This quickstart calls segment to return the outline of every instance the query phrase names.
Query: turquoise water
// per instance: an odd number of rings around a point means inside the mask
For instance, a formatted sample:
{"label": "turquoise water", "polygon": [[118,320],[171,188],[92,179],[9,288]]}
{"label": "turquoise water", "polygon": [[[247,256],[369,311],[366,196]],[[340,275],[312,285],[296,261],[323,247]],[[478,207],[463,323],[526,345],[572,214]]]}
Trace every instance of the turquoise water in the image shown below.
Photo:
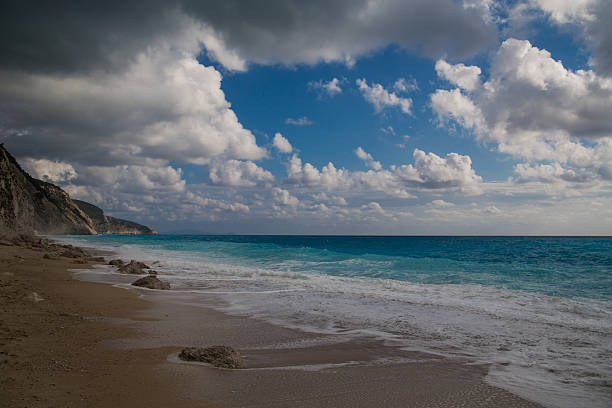
{"label": "turquoise water", "polygon": [[317,273],[348,277],[361,277],[396,280],[427,284],[475,284],[500,287],[508,289],[532,291],[554,296],[612,299],[612,238],[506,237],[368,237],[324,236],[249,236],[140,235],[136,236],[91,236],[88,241],[107,244],[133,244],[159,250],[196,252],[218,260],[223,259],[231,263],[249,265],[276,270],[285,268],[298,273]]}
{"label": "turquoise water", "polygon": [[[205,300],[213,298],[220,301],[224,312],[256,317],[289,327],[344,336],[375,336],[409,349],[441,354],[449,357],[490,364],[489,382],[551,407],[612,407],[612,238],[502,237],[384,237],[310,236],[224,236],[158,235],[154,236],[82,236],[61,238],[76,244],[114,250],[123,259],[138,259],[151,264],[163,280],[169,281],[175,293],[188,292]],[[96,271],[111,279],[117,271],[109,267]]]}

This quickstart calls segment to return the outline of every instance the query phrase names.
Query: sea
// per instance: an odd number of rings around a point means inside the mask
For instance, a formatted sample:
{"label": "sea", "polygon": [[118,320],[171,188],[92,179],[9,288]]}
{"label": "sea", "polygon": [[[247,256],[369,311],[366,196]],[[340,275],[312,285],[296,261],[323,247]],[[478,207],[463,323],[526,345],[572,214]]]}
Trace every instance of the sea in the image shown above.
{"label": "sea", "polygon": [[[141,260],[152,265],[162,279],[170,282],[174,291],[221,299],[219,308],[227,313],[251,316],[285,326],[318,333],[379,338],[404,348],[462,360],[469,364],[490,363],[487,382],[549,407],[565,408],[588,407],[612,407],[612,237],[338,236],[147,235],[99,235],[95,236],[64,236],[59,240],[73,244],[115,251],[120,258]],[[100,274],[113,274],[109,267],[96,270]]]}

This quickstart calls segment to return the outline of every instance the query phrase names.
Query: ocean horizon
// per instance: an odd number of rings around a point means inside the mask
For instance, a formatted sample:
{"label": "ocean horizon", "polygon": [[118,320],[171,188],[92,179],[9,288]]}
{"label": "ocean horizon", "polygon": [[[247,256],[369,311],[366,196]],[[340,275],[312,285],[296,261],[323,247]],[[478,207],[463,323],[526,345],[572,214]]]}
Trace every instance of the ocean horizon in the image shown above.
{"label": "ocean horizon", "polygon": [[[490,364],[487,382],[551,407],[609,407],[612,370],[609,357],[612,352],[612,237],[426,236],[283,235],[160,235],[111,235],[58,237],[61,241],[115,252],[117,257],[141,260],[149,264],[179,294],[183,292],[205,304],[212,298],[220,300],[218,308],[226,313],[250,316],[284,326],[314,332],[375,337],[409,350],[421,351],[473,363]],[[116,271],[109,267],[99,267],[93,272],[85,272],[89,279],[112,282]]]}

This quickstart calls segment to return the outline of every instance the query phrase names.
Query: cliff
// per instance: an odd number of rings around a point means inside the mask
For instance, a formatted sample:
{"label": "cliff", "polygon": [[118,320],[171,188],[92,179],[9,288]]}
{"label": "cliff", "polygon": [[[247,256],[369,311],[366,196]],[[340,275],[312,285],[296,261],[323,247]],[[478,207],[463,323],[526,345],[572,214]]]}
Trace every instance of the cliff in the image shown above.
{"label": "cliff", "polygon": [[98,234],[156,234],[156,231],[137,223],[105,215],[102,209],[92,204],[79,200],[74,199],[73,201],[92,221],[94,227]]}
{"label": "cliff", "polygon": [[60,188],[52,184],[33,178],[23,170],[13,156],[0,143],[0,235],[10,236],[18,234],[71,234],[126,233],[156,233],[146,227],[135,223],[106,216],[99,208],[89,204],[100,212],[101,216],[93,219]]}

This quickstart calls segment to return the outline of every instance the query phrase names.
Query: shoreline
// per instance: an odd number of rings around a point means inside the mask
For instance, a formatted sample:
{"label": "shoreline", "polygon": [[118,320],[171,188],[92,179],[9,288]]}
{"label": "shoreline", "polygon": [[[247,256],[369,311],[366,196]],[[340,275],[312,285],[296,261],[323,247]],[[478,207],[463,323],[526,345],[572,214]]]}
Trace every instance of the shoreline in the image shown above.
{"label": "shoreline", "polygon": [[[174,294],[140,289],[122,290],[111,285],[77,280],[69,270],[93,268],[93,263],[75,264],[69,259],[42,259],[44,252],[13,246],[2,246],[0,253],[0,273],[3,314],[0,365],[2,374],[1,393],[5,397],[0,406],[143,406],[201,407],[206,406],[313,406],[456,406],[541,407],[503,390],[484,383],[487,366],[473,365],[421,353],[407,352],[379,341],[341,338],[337,336],[314,334],[277,326],[249,317],[231,316],[207,307],[189,305],[183,296],[179,302]],[[219,369],[196,363],[181,362],[175,356],[185,346],[206,346],[222,343],[236,348],[244,358],[245,368],[233,370]]]}

